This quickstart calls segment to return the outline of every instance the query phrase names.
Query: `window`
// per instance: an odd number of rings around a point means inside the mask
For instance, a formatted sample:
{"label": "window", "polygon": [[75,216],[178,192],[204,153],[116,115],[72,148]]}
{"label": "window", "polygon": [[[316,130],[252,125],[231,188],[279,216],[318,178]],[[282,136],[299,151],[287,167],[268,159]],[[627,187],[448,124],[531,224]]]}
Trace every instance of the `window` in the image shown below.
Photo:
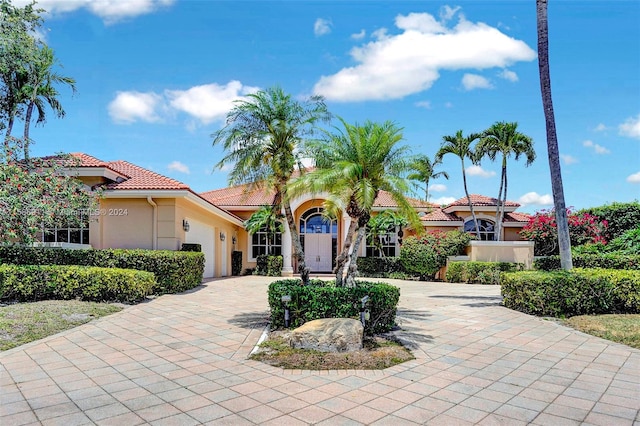
{"label": "window", "polygon": [[274,235],[269,236],[265,229],[252,235],[251,257],[254,259],[258,256],[267,254],[276,255],[282,255],[282,233],[277,233]]}
{"label": "window", "polygon": [[[477,220],[480,233],[480,240],[485,241],[495,241],[495,235],[494,222],[484,219],[479,219]],[[464,227],[464,231],[471,233],[474,235],[476,234],[473,218],[465,223]]]}
{"label": "window", "polygon": [[79,218],[73,225],[67,226],[57,226],[43,228],[39,237],[40,241],[47,243],[62,243],[85,244],[90,244],[89,227],[88,214],[84,211]]}
{"label": "window", "polygon": [[370,235],[367,238],[366,257],[396,257],[397,255],[398,232],[399,228],[395,227],[395,228],[386,233],[378,235],[378,241],[375,245]]}

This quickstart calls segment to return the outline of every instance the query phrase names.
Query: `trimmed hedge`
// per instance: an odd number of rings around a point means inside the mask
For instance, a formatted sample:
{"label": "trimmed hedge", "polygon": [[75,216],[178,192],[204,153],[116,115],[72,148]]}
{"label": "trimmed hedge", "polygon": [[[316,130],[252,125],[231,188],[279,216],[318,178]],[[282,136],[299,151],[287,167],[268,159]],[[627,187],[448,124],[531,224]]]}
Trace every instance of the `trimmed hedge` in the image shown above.
{"label": "trimmed hedge", "polygon": [[[599,268],[625,270],[640,270],[640,255],[623,255],[612,253],[607,254],[572,254],[573,266],[577,268]],[[560,257],[556,255],[539,258],[534,261],[534,265],[535,269],[545,271],[560,270]]]}
{"label": "trimmed hedge", "polygon": [[73,265],[128,269],[133,269],[155,273],[157,283],[151,291],[156,294],[176,293],[188,290],[201,284],[204,270],[204,254],[197,252],[158,250],[130,249],[76,250],[70,249],[8,246],[0,248],[0,263],[6,263],[20,265]]}
{"label": "trimmed hedge", "polygon": [[543,316],[566,317],[578,315],[617,313],[640,313],[640,271],[601,269],[574,269],[570,271],[530,271],[502,273],[501,288],[504,306],[529,314]]}
{"label": "trimmed hedge", "polygon": [[151,291],[155,284],[155,278],[153,273],[128,269],[91,267],[68,265],[0,265],[0,299],[23,302],[50,299],[78,299],[87,301],[106,302],[135,302],[145,298]]}
{"label": "trimmed hedge", "polygon": [[233,276],[237,276],[241,275],[242,271],[242,252],[240,251],[233,251],[232,254],[232,274]]}
{"label": "trimmed hedge", "polygon": [[289,304],[291,327],[297,327],[309,321],[322,318],[359,318],[361,300],[364,296],[369,295],[368,307],[370,314],[370,318],[365,327],[365,334],[371,334],[385,332],[391,330],[395,325],[396,311],[400,293],[399,288],[383,283],[377,283],[358,281],[356,287],[336,287],[333,281],[310,280],[310,284],[304,287],[299,279],[289,279],[272,282],[269,286],[268,296],[271,313],[271,327],[276,328],[283,328],[285,307],[280,298],[284,295],[290,295],[292,300]]}
{"label": "trimmed hedge", "polygon": [[491,262],[469,261],[458,261],[447,264],[446,279],[447,282],[464,283],[474,283],[494,285],[500,284],[500,276],[501,272],[512,272],[524,270],[524,264],[509,262]]}
{"label": "trimmed hedge", "polygon": [[357,270],[359,275],[369,277],[380,277],[385,278],[389,277],[393,274],[397,274],[406,273],[398,257],[357,257]]}
{"label": "trimmed hedge", "polygon": [[255,275],[277,276],[282,276],[283,261],[283,257],[279,255],[258,255],[256,259],[256,264]]}

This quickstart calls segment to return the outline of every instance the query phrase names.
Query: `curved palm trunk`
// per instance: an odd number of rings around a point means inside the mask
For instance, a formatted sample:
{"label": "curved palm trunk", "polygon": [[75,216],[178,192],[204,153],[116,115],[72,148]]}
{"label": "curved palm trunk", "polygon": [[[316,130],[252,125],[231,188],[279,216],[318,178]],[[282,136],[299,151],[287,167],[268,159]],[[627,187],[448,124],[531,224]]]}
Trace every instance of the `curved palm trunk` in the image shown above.
{"label": "curved palm trunk", "polygon": [[356,283],[355,278],[357,271],[357,262],[359,249],[362,242],[366,234],[366,226],[359,226],[357,232],[355,241],[353,245],[353,249],[350,257],[350,261],[345,280],[347,287],[355,287]]}
{"label": "curved palm trunk", "polygon": [[30,126],[34,105],[33,101],[29,103],[26,111],[24,127],[23,139],[24,159],[27,166],[29,166],[29,156],[30,134]]}
{"label": "curved palm trunk", "polygon": [[464,185],[465,194],[467,198],[469,205],[476,232],[476,235],[479,240],[480,237],[480,232],[475,213],[473,208],[473,204],[470,198],[467,187],[467,183],[465,170],[464,166],[464,162],[462,159],[461,164],[462,162],[463,187]]}
{"label": "curved palm trunk", "polygon": [[344,269],[348,259],[349,259],[349,251],[352,245],[353,237],[357,230],[357,219],[351,218],[350,225],[346,235],[344,243],[343,248],[339,254],[336,259],[336,265],[333,271],[336,277],[336,286],[340,287],[343,285],[343,281]]}
{"label": "curved palm trunk", "polygon": [[10,150],[10,145],[11,135],[13,127],[15,120],[15,116],[11,114],[8,121],[7,130],[5,134],[4,145],[5,155],[9,156],[8,155]]}
{"label": "curved palm trunk", "polygon": [[309,276],[310,270],[306,265],[304,253],[298,232],[289,202],[285,201],[283,204],[291,237],[294,251],[293,255],[297,263],[298,272],[300,272],[303,285],[307,285],[309,281]]}
{"label": "curved palm trunk", "polygon": [[545,117],[548,155],[558,234],[558,239],[561,264],[562,269],[567,270],[572,269],[571,245],[569,235],[568,220],[563,189],[557,137],[552,99],[549,65],[548,38],[547,0],[536,0],[537,12],[537,21],[539,68],[542,101]]}

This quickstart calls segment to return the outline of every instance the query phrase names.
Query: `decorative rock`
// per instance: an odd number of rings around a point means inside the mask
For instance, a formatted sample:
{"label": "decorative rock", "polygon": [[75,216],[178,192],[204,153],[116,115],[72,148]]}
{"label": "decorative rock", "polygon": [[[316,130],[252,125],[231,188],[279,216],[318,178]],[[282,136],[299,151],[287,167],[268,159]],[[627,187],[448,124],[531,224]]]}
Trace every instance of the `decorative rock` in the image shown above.
{"label": "decorative rock", "polygon": [[358,320],[346,318],[327,318],[310,321],[292,331],[290,339],[290,345],[295,348],[304,349],[311,349],[323,352],[339,352],[356,351],[362,349],[363,345],[363,326]]}

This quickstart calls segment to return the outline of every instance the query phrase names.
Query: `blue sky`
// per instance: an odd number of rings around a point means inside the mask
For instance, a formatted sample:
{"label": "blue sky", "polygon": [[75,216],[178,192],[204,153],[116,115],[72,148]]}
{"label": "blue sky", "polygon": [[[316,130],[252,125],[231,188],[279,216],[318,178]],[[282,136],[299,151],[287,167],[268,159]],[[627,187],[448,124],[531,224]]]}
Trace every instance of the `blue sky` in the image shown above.
{"label": "blue sky", "polygon": [[[64,67],[59,72],[77,79],[77,95],[61,88],[65,119],[50,118],[44,126],[33,129],[34,155],[44,155],[59,151],[88,153],[104,160],[126,160],[187,183],[198,192],[227,186],[226,172],[212,169],[222,155],[220,147],[212,147],[210,134],[220,128],[233,101],[259,88],[277,85],[298,98],[314,93],[324,95],[331,112],[350,122],[393,120],[404,129],[405,142],[415,152],[434,156],[445,134],[480,132],[497,121],[517,121],[519,130],[533,138],[539,159],[529,168],[523,162],[510,161],[508,198],[523,204],[521,211],[531,212],[552,206],[545,131],[538,76],[535,1],[421,1],[291,1],[101,0],[42,0],[39,5],[47,9],[44,36]],[[551,77],[567,205],[580,208],[640,198],[640,3],[636,1],[556,1],[549,5]],[[448,171],[451,179],[432,181],[431,201],[445,203],[464,196],[459,159],[447,157],[440,169]],[[479,167],[468,168],[469,192],[497,196],[500,166],[485,159]]]}

